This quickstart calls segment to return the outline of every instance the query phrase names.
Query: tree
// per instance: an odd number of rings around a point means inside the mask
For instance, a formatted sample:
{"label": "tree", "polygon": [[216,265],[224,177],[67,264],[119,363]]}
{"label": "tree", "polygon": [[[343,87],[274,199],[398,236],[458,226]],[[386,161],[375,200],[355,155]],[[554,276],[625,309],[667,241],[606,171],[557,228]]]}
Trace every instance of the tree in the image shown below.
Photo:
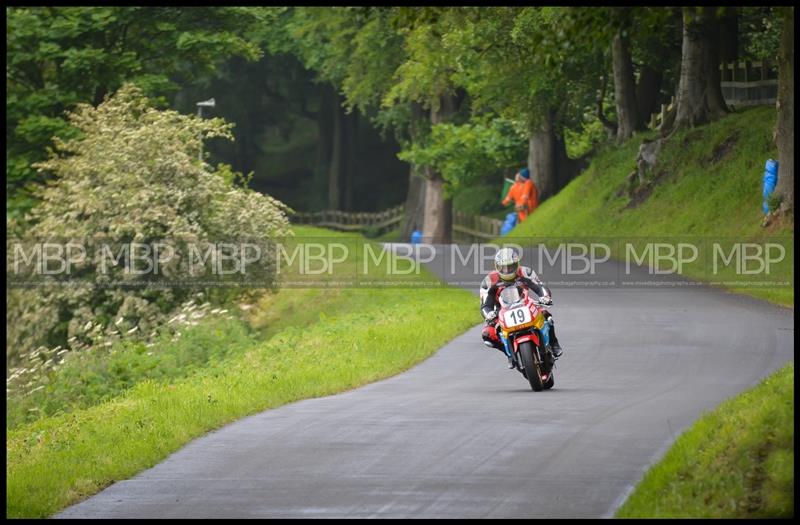
{"label": "tree", "polygon": [[777,194],[781,199],[781,210],[788,211],[793,211],[794,188],[794,159],[793,155],[794,139],[793,125],[794,121],[794,103],[793,99],[794,87],[794,7],[785,7],[783,14],[780,47],[778,59],[779,75],[778,112],[776,136],[779,155],[779,178],[776,190]]}
{"label": "tree", "polygon": [[234,55],[254,59],[260,55],[260,49],[243,35],[258,19],[253,11],[232,7],[9,7],[7,10],[7,166],[8,216],[19,216],[32,206],[31,190],[43,180],[30,165],[47,157],[46,147],[54,135],[64,138],[76,135],[64,118],[64,112],[80,102],[100,103],[105,95],[117,89],[126,81],[134,82],[150,95],[164,96],[175,91],[180,84],[212,75],[217,62]]}
{"label": "tree", "polygon": [[[404,105],[416,103],[429,111],[431,127],[451,121],[459,111],[462,98],[457,96],[457,87],[453,79],[454,70],[450,65],[451,56],[443,40],[456,17],[454,8],[396,8],[393,13],[393,24],[404,37],[405,59],[396,70],[394,76],[395,81],[383,99],[382,107],[390,108],[398,104]],[[427,165],[421,170],[424,175],[424,199],[423,236],[429,243],[450,243],[452,238],[452,196],[445,186],[447,182],[440,171],[433,165]]]}
{"label": "tree", "polygon": [[561,25],[569,11],[562,8],[506,8],[498,7],[463,12],[463,20],[455,26],[451,40],[459,44],[457,80],[468,90],[475,111],[490,111],[519,123],[529,137],[528,165],[542,200],[558,192],[576,173],[576,165],[566,154],[564,134],[565,125],[580,125],[586,107],[595,105],[594,94],[602,63],[594,52],[578,48],[558,35]]}

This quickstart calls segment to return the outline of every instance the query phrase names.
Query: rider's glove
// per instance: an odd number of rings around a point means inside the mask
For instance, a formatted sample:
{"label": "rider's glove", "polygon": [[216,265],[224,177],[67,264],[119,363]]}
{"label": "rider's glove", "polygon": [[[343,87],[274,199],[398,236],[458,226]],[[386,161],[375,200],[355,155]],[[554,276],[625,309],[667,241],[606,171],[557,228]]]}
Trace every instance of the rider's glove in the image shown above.
{"label": "rider's glove", "polygon": [[552,299],[548,296],[543,296],[539,298],[539,303],[543,304],[544,305],[552,305]]}
{"label": "rider's glove", "polygon": [[489,324],[493,323],[497,318],[498,314],[495,310],[486,315],[486,323]]}

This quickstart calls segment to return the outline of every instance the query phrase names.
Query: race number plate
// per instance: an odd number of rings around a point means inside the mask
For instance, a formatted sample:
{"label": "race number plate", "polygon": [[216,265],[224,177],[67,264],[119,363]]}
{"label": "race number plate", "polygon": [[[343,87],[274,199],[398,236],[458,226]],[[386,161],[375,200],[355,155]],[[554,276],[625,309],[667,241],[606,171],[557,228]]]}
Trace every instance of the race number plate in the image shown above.
{"label": "race number plate", "polygon": [[504,313],[504,321],[507,328],[511,328],[531,322],[531,317],[530,310],[526,307],[519,307],[505,312]]}

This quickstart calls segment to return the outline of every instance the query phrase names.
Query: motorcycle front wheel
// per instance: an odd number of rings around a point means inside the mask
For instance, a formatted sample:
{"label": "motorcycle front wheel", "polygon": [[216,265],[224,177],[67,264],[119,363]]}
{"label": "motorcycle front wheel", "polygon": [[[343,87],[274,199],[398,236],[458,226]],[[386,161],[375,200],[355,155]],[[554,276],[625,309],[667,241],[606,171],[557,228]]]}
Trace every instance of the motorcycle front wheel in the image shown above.
{"label": "motorcycle front wheel", "polygon": [[554,376],[552,370],[549,375],[547,380],[543,384],[543,388],[546,390],[551,389],[554,385]]}
{"label": "motorcycle front wheel", "polygon": [[541,370],[533,355],[534,349],[533,345],[530,341],[526,341],[519,344],[519,352],[525,372],[527,378],[533,391],[537,392],[543,390],[544,386],[541,377]]}

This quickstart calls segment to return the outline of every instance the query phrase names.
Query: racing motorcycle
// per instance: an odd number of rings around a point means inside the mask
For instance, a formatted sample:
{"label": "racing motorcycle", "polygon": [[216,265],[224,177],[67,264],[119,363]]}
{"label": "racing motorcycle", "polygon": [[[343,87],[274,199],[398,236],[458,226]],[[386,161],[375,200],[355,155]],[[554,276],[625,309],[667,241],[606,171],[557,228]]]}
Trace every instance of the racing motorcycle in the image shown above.
{"label": "racing motorcycle", "polygon": [[546,317],[545,304],[540,303],[529,295],[527,288],[515,285],[504,288],[499,295],[500,309],[498,315],[499,326],[498,335],[504,346],[506,354],[512,357],[515,366],[529,382],[532,389],[536,392],[554,387],[554,378],[553,371],[555,360],[549,343],[550,323]]}

